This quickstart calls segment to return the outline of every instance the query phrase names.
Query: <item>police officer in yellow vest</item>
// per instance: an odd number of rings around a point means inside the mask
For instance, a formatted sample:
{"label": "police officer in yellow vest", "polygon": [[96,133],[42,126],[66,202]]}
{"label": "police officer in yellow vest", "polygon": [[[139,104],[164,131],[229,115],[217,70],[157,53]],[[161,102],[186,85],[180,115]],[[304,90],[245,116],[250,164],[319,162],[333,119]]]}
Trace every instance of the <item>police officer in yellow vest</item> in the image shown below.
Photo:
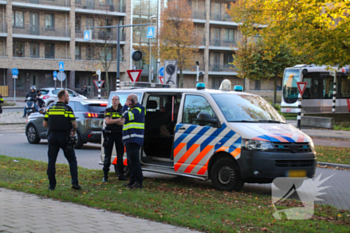
{"label": "police officer in yellow vest", "polygon": [[124,146],[122,140],[122,131],[123,127],[124,119],[122,115],[122,106],[120,103],[120,98],[116,94],[112,98],[112,107],[105,109],[105,120],[106,124],[105,133],[105,137],[106,142],[105,149],[105,156],[103,170],[104,174],[102,182],[108,182],[108,177],[109,169],[111,162],[111,156],[114,144],[115,144],[117,155],[117,172],[119,180],[127,180],[124,176],[123,155],[124,150]]}
{"label": "police officer in yellow vest", "polygon": [[69,96],[67,90],[60,90],[58,93],[58,102],[49,108],[46,113],[43,123],[43,126],[49,128],[48,147],[48,166],[47,173],[49,180],[49,190],[54,190],[56,186],[55,171],[55,165],[59,150],[62,149],[66,158],[68,161],[70,169],[72,188],[77,190],[81,189],[78,181],[77,162],[74,150],[71,141],[72,137],[76,135],[77,123],[73,111],[71,107],[67,105],[69,100]]}

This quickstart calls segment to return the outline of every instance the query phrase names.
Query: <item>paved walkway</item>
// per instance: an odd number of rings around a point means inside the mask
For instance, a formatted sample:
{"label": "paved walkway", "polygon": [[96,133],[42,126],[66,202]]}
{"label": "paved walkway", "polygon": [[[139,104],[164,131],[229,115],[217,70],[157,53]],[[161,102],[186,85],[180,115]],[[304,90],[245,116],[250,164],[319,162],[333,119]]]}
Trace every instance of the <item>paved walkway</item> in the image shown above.
{"label": "paved walkway", "polygon": [[62,202],[40,197],[30,194],[0,188],[0,232],[27,232],[44,233],[53,232],[57,233],[62,232],[115,232],[121,233],[132,232],[162,232],[166,233],[179,232],[179,233],[194,232],[188,229],[160,223],[138,218],[130,217],[121,214],[84,206],[67,202]]}

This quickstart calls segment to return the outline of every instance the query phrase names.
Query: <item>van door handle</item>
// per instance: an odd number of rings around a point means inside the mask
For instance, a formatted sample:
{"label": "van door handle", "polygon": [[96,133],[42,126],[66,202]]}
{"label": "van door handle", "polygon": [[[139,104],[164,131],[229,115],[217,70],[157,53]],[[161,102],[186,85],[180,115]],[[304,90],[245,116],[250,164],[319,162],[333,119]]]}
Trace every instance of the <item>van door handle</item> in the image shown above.
{"label": "van door handle", "polygon": [[178,129],[180,130],[186,130],[186,128],[182,127],[180,128]]}

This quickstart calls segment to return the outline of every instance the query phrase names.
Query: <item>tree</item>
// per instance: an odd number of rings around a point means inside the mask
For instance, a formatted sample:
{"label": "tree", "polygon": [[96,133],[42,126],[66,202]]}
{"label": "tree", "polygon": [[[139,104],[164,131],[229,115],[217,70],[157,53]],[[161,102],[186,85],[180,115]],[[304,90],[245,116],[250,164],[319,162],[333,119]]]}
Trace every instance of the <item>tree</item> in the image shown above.
{"label": "tree", "polygon": [[168,2],[167,8],[162,12],[161,17],[161,26],[159,38],[160,42],[160,58],[163,60],[177,60],[178,67],[180,71],[180,87],[183,88],[183,69],[193,64],[195,56],[198,50],[200,39],[199,35],[196,35],[196,31],[191,16],[192,12],[187,0],[173,0]]}
{"label": "tree", "polygon": [[[322,65],[336,65],[343,66],[350,63],[350,40],[348,36],[348,32],[350,28],[350,17],[348,17],[350,10],[350,2],[342,0],[305,0],[301,1],[287,0],[282,1],[268,0],[239,0],[231,4],[231,8],[228,12],[236,22],[240,22],[243,33],[248,36],[260,34],[268,48],[272,48],[271,53],[275,53],[279,49],[281,44],[288,44],[293,54],[299,55],[303,54],[309,56],[315,64]],[[256,29],[260,25],[267,25],[263,29],[258,32]]]}
{"label": "tree", "polygon": [[273,103],[276,104],[277,94],[277,82],[278,78],[282,78],[283,76],[284,69],[299,63],[302,63],[309,58],[302,56],[296,56],[292,54],[291,49],[287,46],[282,44],[276,49],[268,48],[260,39],[256,42],[249,40],[245,35],[242,43],[239,43],[238,47],[238,51],[233,55],[234,59],[232,64],[235,66],[238,73],[238,77],[248,78],[253,80],[257,80],[274,78],[274,92]]}
{"label": "tree", "polygon": [[[116,56],[116,52],[117,28],[103,28],[101,29],[96,29],[92,30],[93,35],[93,39],[99,40],[101,43],[91,43],[88,49],[88,55],[90,60],[94,61],[98,60],[100,63],[92,63],[93,70],[101,69],[101,73],[105,71],[105,82],[107,97],[110,91],[109,80],[109,70],[111,65],[115,60]],[[97,22],[97,26],[110,26],[113,24],[113,20],[109,17],[107,11],[105,15],[99,16],[94,17],[94,21]],[[122,38],[122,35],[119,37]],[[91,70],[91,68],[88,69]]]}

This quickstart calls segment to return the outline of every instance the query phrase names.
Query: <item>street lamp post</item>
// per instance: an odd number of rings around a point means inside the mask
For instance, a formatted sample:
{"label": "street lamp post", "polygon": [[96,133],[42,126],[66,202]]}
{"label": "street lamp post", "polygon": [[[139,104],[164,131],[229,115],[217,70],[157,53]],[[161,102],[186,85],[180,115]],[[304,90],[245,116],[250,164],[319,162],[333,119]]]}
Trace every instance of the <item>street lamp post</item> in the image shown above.
{"label": "street lamp post", "polygon": [[196,83],[200,82],[199,81],[199,61],[196,61],[197,69]]}
{"label": "street lamp post", "polygon": [[[150,56],[149,54],[149,76],[148,80],[150,84],[152,80],[152,71],[153,69],[151,68],[152,64],[152,45],[151,41],[152,43],[152,38],[149,38]],[[157,18],[157,16],[156,15],[152,15],[151,17],[150,15],[150,19],[151,23],[153,18]]]}

